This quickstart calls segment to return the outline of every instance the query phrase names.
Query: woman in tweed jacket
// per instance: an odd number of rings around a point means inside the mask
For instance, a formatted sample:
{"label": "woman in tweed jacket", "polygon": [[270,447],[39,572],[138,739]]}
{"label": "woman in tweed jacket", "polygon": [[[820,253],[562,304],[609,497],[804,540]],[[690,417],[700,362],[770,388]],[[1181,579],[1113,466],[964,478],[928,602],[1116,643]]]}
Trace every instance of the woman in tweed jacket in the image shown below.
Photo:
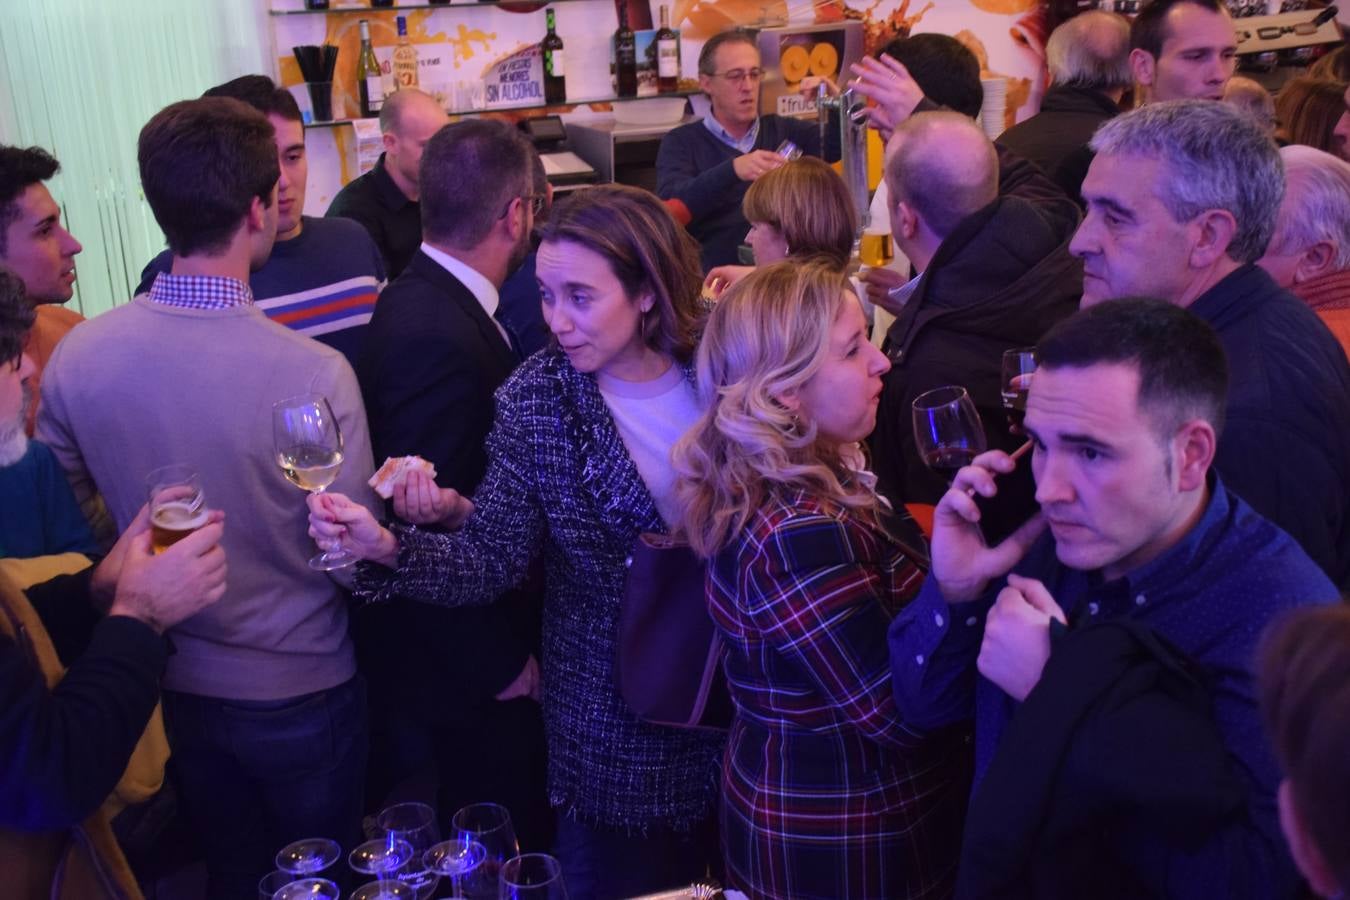
{"label": "woman in tweed jacket", "polygon": [[862,308],[842,275],[825,264],[781,263],[756,271],[726,293],[708,322],[698,357],[700,391],[710,408],[674,451],[690,543],[710,561],[708,595],[712,616],[728,648],[726,671],[736,710],[723,770],[722,838],[728,878],[755,898],[937,898],[951,895],[965,794],[958,746],[917,733],[900,719],[893,698],[886,635],[889,616],[917,593],[923,576],[918,564],[892,541],[857,443],[873,428],[886,358],[869,343]]}
{"label": "woman in tweed jacket", "polygon": [[[722,737],[644,724],[631,713],[617,691],[615,664],[617,619],[629,555],[641,531],[666,532],[662,501],[674,491],[668,449],[700,412],[688,369],[700,277],[696,247],[653,195],[632,188],[605,185],[561,201],[542,231],[537,265],[546,317],[559,345],[526,361],[498,391],[496,420],[487,444],[489,469],[472,502],[414,475],[395,493],[396,511],[414,521],[464,521],[460,530],[443,535],[399,526],[388,532],[339,495],[315,495],[311,531],[322,546],[341,544],[375,563],[358,567],[356,593],[376,599],[396,595],[450,605],[487,602],[523,579],[532,560],[542,554],[548,578],[544,613],[543,710],[549,746],[550,800],[561,815],[558,852],[573,896],[633,896],[701,878],[715,850],[710,839]],[[656,447],[626,426],[636,410],[650,424],[675,427]],[[625,398],[616,377],[630,386],[668,384],[664,397],[688,402]]]}

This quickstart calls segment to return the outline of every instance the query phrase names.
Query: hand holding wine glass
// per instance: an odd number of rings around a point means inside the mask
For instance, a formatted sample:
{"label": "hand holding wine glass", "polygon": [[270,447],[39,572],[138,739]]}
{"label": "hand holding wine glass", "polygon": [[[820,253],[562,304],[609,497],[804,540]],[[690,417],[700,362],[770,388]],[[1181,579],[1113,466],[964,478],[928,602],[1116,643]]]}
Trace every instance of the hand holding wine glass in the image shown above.
{"label": "hand holding wine glass", "polygon": [[309,514],[309,534],[320,547],[339,548],[353,555],[355,560],[369,560],[391,567],[396,566],[399,548],[398,540],[389,530],[381,526],[369,510],[339,492],[312,493],[308,498]]}
{"label": "hand holding wine glass", "polygon": [[958,470],[972,462],[976,456],[987,448],[987,439],[978,411],[965,388],[958,386],[944,386],[922,393],[912,403],[914,433],[919,453],[925,463],[950,483]]}
{"label": "hand holding wine glass", "polygon": [[[298,487],[314,494],[322,493],[337,477],[343,460],[343,442],[341,432],[328,400],[321,395],[311,394],[288,398],[273,405],[274,443],[278,462],[286,478]],[[319,554],[308,561],[311,568],[322,571],[329,571],[353,564],[357,559],[353,553],[341,549]]]}
{"label": "hand holding wine glass", "polygon": [[1037,367],[1034,347],[1008,350],[1003,353],[1001,367],[1001,399],[1007,418],[1010,433],[1019,435],[1023,433],[1023,424],[1031,377]]}

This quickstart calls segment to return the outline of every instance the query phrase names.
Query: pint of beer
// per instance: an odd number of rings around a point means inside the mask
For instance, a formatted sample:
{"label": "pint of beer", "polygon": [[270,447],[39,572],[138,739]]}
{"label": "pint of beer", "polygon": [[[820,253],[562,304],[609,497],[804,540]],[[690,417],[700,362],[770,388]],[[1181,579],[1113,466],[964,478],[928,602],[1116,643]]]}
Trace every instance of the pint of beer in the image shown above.
{"label": "pint of beer", "polygon": [[859,256],[862,263],[873,268],[878,268],[886,266],[893,260],[892,239],[889,231],[874,230],[870,225],[861,236],[859,248]]}
{"label": "pint of beer", "polygon": [[194,509],[189,503],[174,501],[159,506],[152,514],[151,519],[153,551],[158,554],[206,524],[210,512],[203,506],[199,506]]}
{"label": "pint of beer", "polygon": [[153,552],[159,554],[207,523],[209,515],[197,474],[187,466],[168,466],[154,471],[147,477]]}

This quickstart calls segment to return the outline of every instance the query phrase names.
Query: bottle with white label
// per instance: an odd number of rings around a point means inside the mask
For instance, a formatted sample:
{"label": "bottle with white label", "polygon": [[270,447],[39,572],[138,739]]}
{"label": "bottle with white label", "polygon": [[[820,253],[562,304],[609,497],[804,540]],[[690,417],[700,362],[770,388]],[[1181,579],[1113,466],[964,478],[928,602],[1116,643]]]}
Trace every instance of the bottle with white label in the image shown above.
{"label": "bottle with white label", "polygon": [[679,35],[669,27],[668,7],[663,4],[660,8],[660,26],[655,36],[657,47],[657,87],[659,93],[673,93],[677,91],[680,65]]}
{"label": "bottle with white label", "polygon": [[562,39],[556,34],[555,12],[551,8],[546,11],[547,32],[540,45],[542,51],[544,91],[545,102],[550,105],[563,104],[566,100],[564,46]]}
{"label": "bottle with white label", "polygon": [[384,101],[384,87],[380,64],[374,52],[371,40],[368,21],[363,19],[359,21],[360,47],[358,59],[357,76],[360,104],[360,117],[365,118],[377,117]]}
{"label": "bottle with white label", "polygon": [[398,35],[398,42],[393,53],[392,65],[396,90],[419,87],[417,52],[408,39],[406,18],[400,15],[396,20]]}

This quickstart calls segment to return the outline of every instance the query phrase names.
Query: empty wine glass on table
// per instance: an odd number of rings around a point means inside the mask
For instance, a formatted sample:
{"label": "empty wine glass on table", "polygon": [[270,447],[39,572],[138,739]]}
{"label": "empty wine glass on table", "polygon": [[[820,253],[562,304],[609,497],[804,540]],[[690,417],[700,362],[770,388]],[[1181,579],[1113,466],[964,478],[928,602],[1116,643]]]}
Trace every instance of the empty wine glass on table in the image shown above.
{"label": "empty wine glass on table", "polygon": [[1019,348],[1005,351],[1002,356],[1001,371],[1001,396],[1010,432],[1021,435],[1025,414],[1027,397],[1032,373],[1036,371],[1037,365],[1034,348]]}
{"label": "empty wine glass on table", "polygon": [[380,880],[360,886],[350,895],[349,900],[413,900],[417,895],[417,891],[404,882],[395,880]]}
{"label": "empty wine glass on table", "polygon": [[[321,395],[312,394],[289,398],[273,404],[273,431],[278,463],[289,481],[306,491],[321,493],[337,478],[343,459],[343,441],[339,426],[327,399]],[[329,571],[354,564],[358,559],[349,551],[341,549],[319,554],[309,560],[310,567],[322,571]]]}
{"label": "empty wine glass on table", "polygon": [[976,456],[987,449],[987,438],[979,415],[971,398],[965,388],[958,386],[944,386],[926,392],[916,397],[912,404],[914,433],[918,450],[925,464],[950,482],[960,468],[970,464]]}
{"label": "empty wine glass on table", "polygon": [[358,873],[375,876],[376,880],[396,879],[412,860],[414,854],[411,846],[404,840],[382,838],[363,843],[354,849],[348,856],[348,861],[351,868]]}
{"label": "empty wine glass on table", "polygon": [[498,894],[499,900],[566,900],[567,895],[559,862],[551,856],[544,854],[526,854],[510,859],[503,865],[500,876]]}
{"label": "empty wine glass on table", "polygon": [[520,853],[519,846],[508,810],[499,804],[491,803],[480,803],[464,807],[455,813],[452,819],[452,828],[458,837],[474,841],[482,845],[486,854],[483,864],[483,868],[490,882],[495,881],[503,864]]}
{"label": "empty wine glass on table", "polygon": [[340,890],[334,882],[326,879],[316,878],[304,878],[292,882],[279,889],[273,896],[273,900],[341,900]]}
{"label": "empty wine glass on table", "polygon": [[260,880],[258,888],[259,900],[272,900],[279,890],[297,879],[293,874],[278,869],[265,876]]}
{"label": "empty wine glass on table", "polygon": [[437,886],[438,874],[422,863],[425,853],[440,842],[441,836],[436,820],[435,810],[427,804],[418,802],[404,802],[387,807],[378,815],[376,822],[382,836],[387,841],[405,840],[413,849],[413,858],[404,871],[399,874],[400,880],[415,890],[418,900],[430,900]]}
{"label": "empty wine glass on table", "polygon": [[337,863],[341,855],[341,848],[336,841],[325,838],[307,838],[288,844],[275,856],[275,863],[278,869],[293,876],[292,880],[315,876],[328,871]]}
{"label": "empty wine glass on table", "polygon": [[424,854],[424,865],[450,884],[450,892],[447,896],[455,898],[491,898],[496,896],[496,885],[484,866],[487,854],[482,844],[467,838],[457,838],[436,844]]}

